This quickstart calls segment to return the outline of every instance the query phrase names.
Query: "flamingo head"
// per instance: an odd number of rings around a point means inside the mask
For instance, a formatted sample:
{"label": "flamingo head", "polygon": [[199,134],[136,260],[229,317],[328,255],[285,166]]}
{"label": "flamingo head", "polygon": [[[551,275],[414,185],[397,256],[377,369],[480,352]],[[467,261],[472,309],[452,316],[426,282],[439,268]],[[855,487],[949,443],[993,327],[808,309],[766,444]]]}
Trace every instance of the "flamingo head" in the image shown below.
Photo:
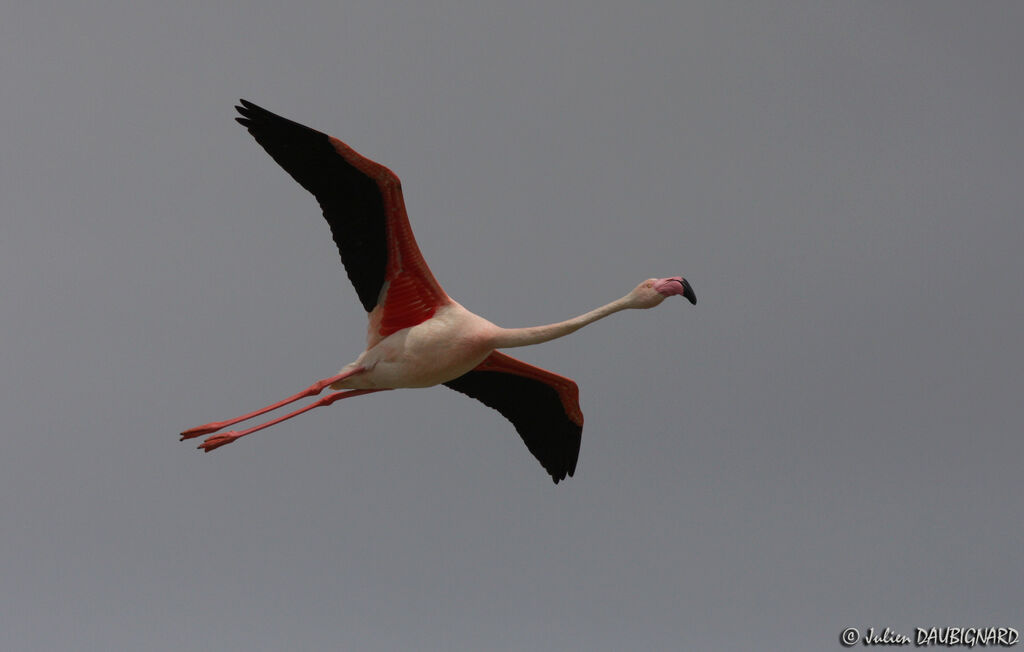
{"label": "flamingo head", "polygon": [[654,279],[648,279],[635,288],[631,294],[635,308],[650,308],[660,304],[667,297],[680,294],[692,304],[696,305],[696,296],[688,281],[680,276]]}

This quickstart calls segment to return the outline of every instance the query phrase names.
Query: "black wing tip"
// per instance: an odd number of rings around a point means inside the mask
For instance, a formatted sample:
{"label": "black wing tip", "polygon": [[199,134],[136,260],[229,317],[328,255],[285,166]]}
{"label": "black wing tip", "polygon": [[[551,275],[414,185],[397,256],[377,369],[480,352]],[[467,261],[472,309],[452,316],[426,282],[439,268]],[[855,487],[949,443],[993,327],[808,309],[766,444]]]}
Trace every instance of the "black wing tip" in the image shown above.
{"label": "black wing tip", "polygon": [[556,485],[561,481],[574,476],[576,470],[581,441],[582,427],[580,426],[576,436],[576,446],[567,448],[566,452],[573,457],[569,460],[563,459],[558,466],[558,470],[555,471],[550,468],[545,467]]}
{"label": "black wing tip", "polygon": [[247,128],[258,140],[262,137],[273,134],[279,138],[283,137],[287,134],[288,138],[311,136],[326,140],[328,136],[309,127],[285,118],[244,99],[239,98],[239,104],[234,107],[241,116],[234,119]]}
{"label": "black wing tip", "polygon": [[234,108],[243,118],[249,120],[250,122],[273,115],[268,111],[244,99],[239,99],[240,105],[235,105]]}
{"label": "black wing tip", "polygon": [[259,106],[247,100],[240,98],[238,103],[242,106],[236,105],[235,109],[241,113],[250,112],[267,112],[266,110]]}
{"label": "black wing tip", "polygon": [[570,477],[573,477],[574,472],[568,472],[560,475],[555,474],[551,474],[552,479],[554,484],[557,485],[561,481],[565,480]]}
{"label": "black wing tip", "polygon": [[266,124],[275,121],[290,123],[291,122],[255,104],[244,99],[239,99],[240,105],[235,105],[234,108],[248,123],[240,123],[248,127],[255,124],[260,123]]}

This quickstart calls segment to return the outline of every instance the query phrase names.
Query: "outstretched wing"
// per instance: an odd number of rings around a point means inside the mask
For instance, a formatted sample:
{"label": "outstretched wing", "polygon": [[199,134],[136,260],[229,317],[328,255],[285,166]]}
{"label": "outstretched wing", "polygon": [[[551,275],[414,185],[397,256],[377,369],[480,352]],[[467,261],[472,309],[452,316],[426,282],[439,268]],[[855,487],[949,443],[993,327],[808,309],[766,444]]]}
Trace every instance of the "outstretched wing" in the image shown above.
{"label": "outstretched wing", "polygon": [[513,424],[531,452],[551,476],[556,483],[575,473],[581,440],[583,417],[579,407],[578,385],[570,379],[525,363],[502,353],[495,351],[472,371],[444,384],[448,387],[472,397],[497,410]]}
{"label": "outstretched wing", "polygon": [[317,199],[330,228],[348,275],[363,306],[377,325],[377,337],[382,337],[430,318],[438,307],[451,301],[434,278],[420,252],[408,221],[399,179],[391,170],[362,156],[337,139],[276,115],[243,99],[236,108],[242,117],[236,118],[281,167]]}

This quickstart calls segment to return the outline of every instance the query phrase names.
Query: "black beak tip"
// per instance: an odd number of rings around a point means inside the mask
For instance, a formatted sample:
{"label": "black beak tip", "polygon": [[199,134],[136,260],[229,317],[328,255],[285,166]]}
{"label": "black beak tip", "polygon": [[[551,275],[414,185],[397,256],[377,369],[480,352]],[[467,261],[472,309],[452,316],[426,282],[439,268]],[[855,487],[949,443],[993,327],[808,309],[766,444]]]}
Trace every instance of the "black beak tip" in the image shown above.
{"label": "black beak tip", "polygon": [[684,279],[682,282],[684,289],[683,295],[692,305],[696,305],[697,300],[694,292],[688,281]]}

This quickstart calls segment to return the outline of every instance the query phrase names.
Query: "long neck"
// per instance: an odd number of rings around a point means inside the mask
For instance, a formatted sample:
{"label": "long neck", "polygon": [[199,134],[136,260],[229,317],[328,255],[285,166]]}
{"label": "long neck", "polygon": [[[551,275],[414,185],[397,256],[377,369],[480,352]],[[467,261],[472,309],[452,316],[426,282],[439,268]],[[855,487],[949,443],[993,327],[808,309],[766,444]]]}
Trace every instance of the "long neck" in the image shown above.
{"label": "long neck", "polygon": [[499,329],[494,348],[508,348],[524,346],[542,343],[570,334],[587,325],[614,313],[631,307],[628,295],[569,320],[552,324],[532,327],[507,329]]}

